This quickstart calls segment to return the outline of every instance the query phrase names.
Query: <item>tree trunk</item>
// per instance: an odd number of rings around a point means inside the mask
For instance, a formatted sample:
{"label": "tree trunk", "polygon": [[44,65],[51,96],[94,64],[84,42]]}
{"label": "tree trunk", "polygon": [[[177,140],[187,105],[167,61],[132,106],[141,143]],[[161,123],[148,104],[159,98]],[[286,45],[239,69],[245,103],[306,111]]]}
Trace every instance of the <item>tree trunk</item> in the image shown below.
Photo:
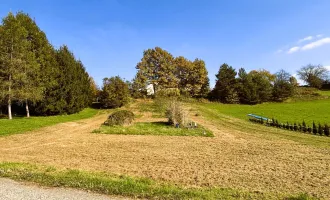
{"label": "tree trunk", "polygon": [[26,101],[26,113],[28,119],[30,116],[28,102],[27,98]]}
{"label": "tree trunk", "polygon": [[[9,93],[8,98],[8,117],[11,121],[12,118],[11,107],[11,87],[9,84],[8,91],[8,95]],[[9,83],[11,80],[11,75],[9,75]]]}
{"label": "tree trunk", "polygon": [[8,100],[8,117],[11,121],[12,118],[11,107],[11,100]]}

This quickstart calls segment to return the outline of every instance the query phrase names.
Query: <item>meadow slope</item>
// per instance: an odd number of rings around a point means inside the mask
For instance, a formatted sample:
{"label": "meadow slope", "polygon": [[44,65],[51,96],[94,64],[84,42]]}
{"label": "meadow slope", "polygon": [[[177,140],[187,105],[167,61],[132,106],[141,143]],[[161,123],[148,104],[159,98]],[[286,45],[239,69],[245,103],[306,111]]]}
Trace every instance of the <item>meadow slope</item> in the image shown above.
{"label": "meadow slope", "polygon": [[[253,193],[259,193],[274,199],[290,194],[305,193],[326,199],[330,198],[329,188],[330,184],[330,138],[303,134],[304,138],[296,138],[300,134],[276,129],[268,128],[222,114],[205,104],[190,104],[193,119],[207,128],[213,131],[214,137],[164,136],[140,135],[117,135],[91,134],[92,131],[100,126],[107,115],[99,115],[93,118],[74,122],[64,123],[40,129],[29,133],[4,137],[0,137],[0,162],[25,162],[29,163],[54,166],[60,169],[68,168],[89,171],[101,171],[127,175],[135,177],[145,177],[160,181],[166,181],[190,187],[211,187],[230,188]],[[195,116],[194,112],[199,112],[202,116]]]}

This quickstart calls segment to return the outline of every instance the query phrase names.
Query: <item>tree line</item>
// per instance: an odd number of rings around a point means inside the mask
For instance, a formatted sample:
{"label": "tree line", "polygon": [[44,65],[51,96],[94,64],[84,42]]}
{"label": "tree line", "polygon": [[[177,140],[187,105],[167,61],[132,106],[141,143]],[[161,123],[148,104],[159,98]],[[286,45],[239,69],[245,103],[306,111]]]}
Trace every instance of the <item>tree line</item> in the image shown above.
{"label": "tree line", "polygon": [[9,119],[12,119],[12,105],[19,108],[14,112],[22,112],[22,105],[25,105],[25,113],[28,118],[31,112],[36,115],[45,115],[70,114],[80,111],[88,105],[92,99],[91,78],[86,71],[84,66],[81,61],[76,58],[66,45],[61,46],[59,49],[55,49],[49,42],[46,35],[29,15],[19,11],[17,14],[10,13],[2,19],[0,26],[0,100],[1,112],[7,113]]}
{"label": "tree line", "polygon": [[[104,79],[102,89],[98,89],[93,79],[88,74],[82,62],[76,58],[65,44],[56,50],[49,42],[46,35],[29,15],[22,12],[15,14],[9,13],[0,23],[0,114],[7,113],[10,120],[12,116],[12,105],[16,113],[25,113],[28,118],[31,113],[35,115],[46,115],[69,114],[78,112],[89,105],[96,99],[105,108],[111,108],[123,106],[128,102],[130,97],[137,98],[145,97],[148,92],[148,87],[153,89],[153,96],[162,95],[169,96],[173,95],[197,98],[207,98],[211,100],[226,103],[256,104],[268,101],[283,101],[293,95],[293,91],[298,85],[297,80],[287,72],[283,70],[273,74],[266,70],[253,70],[247,73],[243,67],[237,71],[227,64],[221,65],[219,71],[216,75],[216,84],[211,92],[207,69],[203,60],[198,58],[190,60],[182,56],[175,57],[169,52],[159,47],[145,50],[141,59],[136,65],[137,73],[132,81],[125,81],[118,76]],[[308,65],[301,68],[298,72],[299,78],[305,81],[312,87],[320,88],[328,84],[327,77],[327,70],[319,65]]]}
{"label": "tree line", "polygon": [[[168,52],[158,47],[144,51],[141,60],[136,66],[137,72],[135,77],[132,82],[128,81],[124,82],[120,77],[113,77],[104,79],[103,87],[100,93],[100,97],[103,107],[117,107],[128,102],[129,96],[135,98],[139,98],[147,96],[147,89],[149,85],[154,89],[154,93],[148,96],[183,96],[197,98],[207,98],[212,101],[218,101],[224,103],[257,104],[270,101],[282,102],[294,95],[295,91],[299,85],[296,78],[283,69],[274,74],[264,69],[247,72],[244,68],[240,68],[238,72],[231,66],[225,63],[221,65],[216,76],[216,83],[214,88],[210,90],[208,74],[203,60],[197,58],[193,61],[188,60],[182,56],[174,57]],[[300,79],[305,81],[311,87],[320,88],[328,83],[327,78],[327,69],[320,65],[310,65],[301,68],[297,73]]]}
{"label": "tree line", "polygon": [[[225,63],[220,66],[218,74],[216,74],[216,83],[214,89],[210,92],[209,97],[212,100],[227,103],[256,104],[270,101],[275,101],[282,102],[293,95],[296,87],[298,87],[297,79],[283,69],[272,75],[269,71],[263,69],[259,70],[252,70],[248,74],[244,68],[240,68],[238,72],[231,66]],[[327,69],[320,65],[310,65],[304,66],[297,72],[300,79],[305,81],[310,87],[321,88],[323,84],[326,84],[327,73]]]}

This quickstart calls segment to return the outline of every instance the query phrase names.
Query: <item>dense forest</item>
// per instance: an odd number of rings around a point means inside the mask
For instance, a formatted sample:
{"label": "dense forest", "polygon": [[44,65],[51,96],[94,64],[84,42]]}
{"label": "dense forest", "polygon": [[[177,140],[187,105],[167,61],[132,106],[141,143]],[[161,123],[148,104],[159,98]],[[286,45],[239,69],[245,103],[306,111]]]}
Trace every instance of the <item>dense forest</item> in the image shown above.
{"label": "dense forest", "polygon": [[0,28],[0,94],[1,112],[8,114],[10,120],[12,117],[12,106],[15,113],[21,114],[25,112],[28,118],[31,112],[33,115],[46,115],[69,114],[77,112],[88,106],[92,99],[91,78],[86,71],[81,61],[77,60],[73,54],[65,44],[56,50],[49,42],[44,32],[39,28],[34,20],[28,15],[19,11],[16,15],[9,13],[2,21]]}

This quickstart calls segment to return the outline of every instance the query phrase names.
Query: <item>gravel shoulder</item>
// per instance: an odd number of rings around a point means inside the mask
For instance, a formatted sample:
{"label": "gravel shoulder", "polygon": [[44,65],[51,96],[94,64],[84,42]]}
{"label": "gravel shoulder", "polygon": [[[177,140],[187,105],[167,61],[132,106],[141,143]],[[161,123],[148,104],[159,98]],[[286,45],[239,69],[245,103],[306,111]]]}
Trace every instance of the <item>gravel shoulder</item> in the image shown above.
{"label": "gravel shoulder", "polygon": [[101,195],[93,193],[71,189],[61,188],[53,188],[39,187],[35,185],[28,184],[22,183],[7,179],[0,178],[0,200],[123,200],[122,198],[110,197],[105,195]]}

